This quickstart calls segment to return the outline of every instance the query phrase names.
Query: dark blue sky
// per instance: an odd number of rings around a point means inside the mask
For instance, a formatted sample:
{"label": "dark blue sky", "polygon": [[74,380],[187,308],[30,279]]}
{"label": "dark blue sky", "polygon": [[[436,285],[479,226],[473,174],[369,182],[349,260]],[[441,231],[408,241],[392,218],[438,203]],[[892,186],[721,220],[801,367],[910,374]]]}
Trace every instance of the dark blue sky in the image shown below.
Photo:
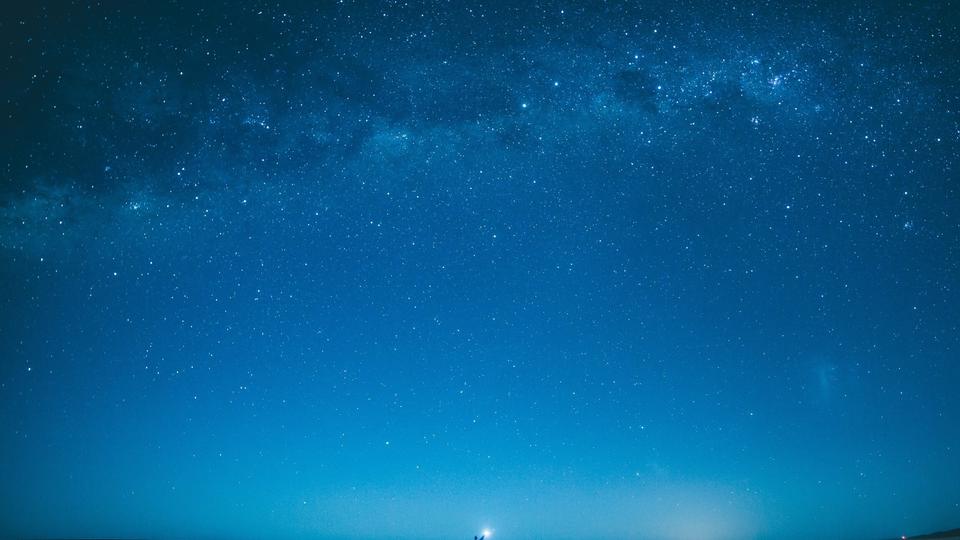
{"label": "dark blue sky", "polygon": [[468,538],[487,527],[499,539],[875,539],[960,526],[960,282],[960,110],[960,8],[951,2],[887,3],[563,2],[277,4],[244,2],[49,3],[0,14],[0,284],[0,536],[307,539]]}

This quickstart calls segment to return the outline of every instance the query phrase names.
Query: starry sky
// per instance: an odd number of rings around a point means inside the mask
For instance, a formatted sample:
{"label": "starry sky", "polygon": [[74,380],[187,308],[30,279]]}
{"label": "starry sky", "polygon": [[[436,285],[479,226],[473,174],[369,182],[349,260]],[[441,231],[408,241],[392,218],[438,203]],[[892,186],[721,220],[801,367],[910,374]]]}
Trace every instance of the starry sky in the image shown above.
{"label": "starry sky", "polygon": [[496,539],[879,539],[960,525],[960,175],[960,7],[951,2],[512,2],[64,2],[5,8],[0,21],[0,537],[258,538],[348,540],[469,538],[488,527]]}

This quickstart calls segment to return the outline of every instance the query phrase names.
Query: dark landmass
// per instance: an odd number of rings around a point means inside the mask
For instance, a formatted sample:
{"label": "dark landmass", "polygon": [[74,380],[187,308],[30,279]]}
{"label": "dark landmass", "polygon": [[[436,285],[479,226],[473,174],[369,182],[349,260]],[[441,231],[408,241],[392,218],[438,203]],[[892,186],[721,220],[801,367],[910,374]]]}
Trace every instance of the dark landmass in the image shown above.
{"label": "dark landmass", "polygon": [[912,540],[937,539],[947,539],[960,538],[960,528],[956,528],[954,529],[915,536],[908,536],[907,539]]}

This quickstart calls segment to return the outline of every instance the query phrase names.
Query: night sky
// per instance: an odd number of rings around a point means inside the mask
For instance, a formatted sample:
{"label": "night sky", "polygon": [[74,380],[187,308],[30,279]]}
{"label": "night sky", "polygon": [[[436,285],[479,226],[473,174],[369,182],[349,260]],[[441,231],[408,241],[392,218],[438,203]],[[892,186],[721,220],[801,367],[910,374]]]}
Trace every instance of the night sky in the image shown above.
{"label": "night sky", "polygon": [[580,539],[722,540],[795,538],[874,539],[960,527],[960,7],[950,2],[514,2],[156,2],[56,3],[4,9],[0,28],[0,537],[365,539],[467,539],[489,528],[495,540]]}

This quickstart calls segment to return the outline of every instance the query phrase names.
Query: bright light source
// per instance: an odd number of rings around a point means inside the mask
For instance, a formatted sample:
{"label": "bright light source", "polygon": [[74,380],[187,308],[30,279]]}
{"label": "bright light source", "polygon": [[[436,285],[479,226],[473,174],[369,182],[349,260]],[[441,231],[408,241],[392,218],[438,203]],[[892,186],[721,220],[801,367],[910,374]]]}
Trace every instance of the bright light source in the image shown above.
{"label": "bright light source", "polygon": [[491,537],[493,533],[493,531],[489,529],[484,529],[482,532],[482,536],[486,537],[487,538]]}

